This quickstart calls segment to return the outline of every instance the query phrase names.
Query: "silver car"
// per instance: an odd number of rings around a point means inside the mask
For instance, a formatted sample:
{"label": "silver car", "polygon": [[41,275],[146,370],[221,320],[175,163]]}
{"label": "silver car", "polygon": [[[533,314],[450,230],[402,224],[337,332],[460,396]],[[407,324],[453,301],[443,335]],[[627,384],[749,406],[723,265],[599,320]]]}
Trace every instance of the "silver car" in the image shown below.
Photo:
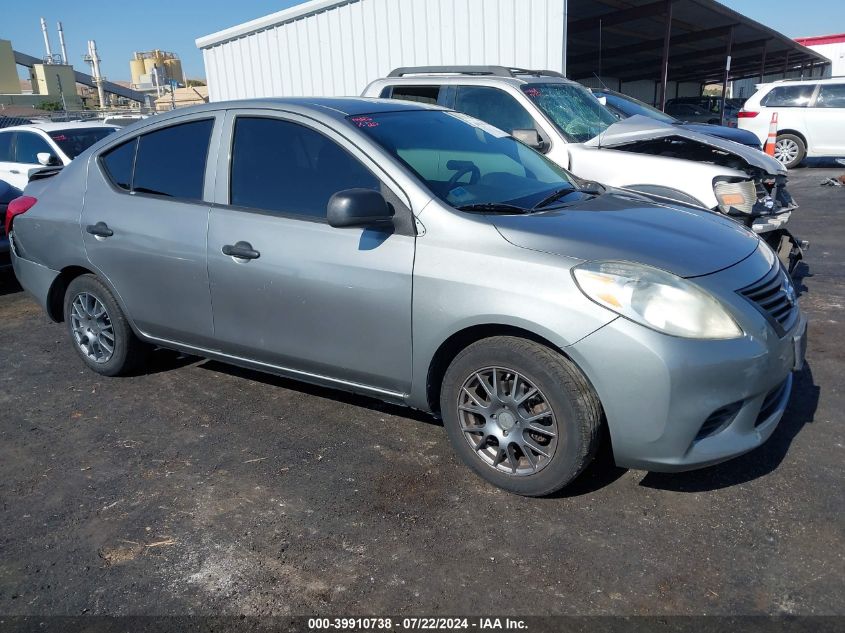
{"label": "silver car", "polygon": [[779,422],[791,393],[793,371],[802,365],[806,326],[791,282],[772,251],[744,227],[709,211],[665,206],[637,194],[614,192],[581,180],[491,125],[436,106],[356,98],[352,99],[264,100],[209,104],[144,121],[97,144],[54,177],[35,180],[7,211],[16,276],[55,322],[65,322],[71,342],[85,364],[104,375],[135,371],[151,346],[160,346],[379,398],[440,415],[455,451],[475,472],[499,487],[525,495],[545,495],[571,482],[592,459],[606,424],[617,464],[666,472],[704,467],[744,453],[765,442]]}

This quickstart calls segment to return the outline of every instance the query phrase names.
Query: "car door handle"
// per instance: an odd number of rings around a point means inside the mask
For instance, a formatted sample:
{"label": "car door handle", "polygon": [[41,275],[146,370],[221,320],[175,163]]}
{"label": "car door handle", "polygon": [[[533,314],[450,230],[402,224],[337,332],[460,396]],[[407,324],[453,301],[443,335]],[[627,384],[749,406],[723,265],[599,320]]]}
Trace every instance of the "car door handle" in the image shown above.
{"label": "car door handle", "polygon": [[244,241],[240,241],[232,245],[223,245],[222,250],[223,254],[239,259],[246,259],[250,260],[259,258],[260,254],[256,249],[255,251],[250,243]]}
{"label": "car door handle", "polygon": [[88,225],[85,230],[96,237],[101,237],[103,238],[112,236],[114,233],[105,223],[101,221],[93,225]]}

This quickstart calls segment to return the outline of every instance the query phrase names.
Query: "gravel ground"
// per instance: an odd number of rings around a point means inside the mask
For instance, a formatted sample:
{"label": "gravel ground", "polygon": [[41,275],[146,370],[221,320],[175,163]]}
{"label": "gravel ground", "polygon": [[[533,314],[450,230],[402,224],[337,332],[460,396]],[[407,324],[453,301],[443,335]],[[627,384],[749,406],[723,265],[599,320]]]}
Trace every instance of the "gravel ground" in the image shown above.
{"label": "gravel ground", "polygon": [[845,351],[845,190],[817,186],[843,169],[795,169],[791,189],[803,207],[794,216],[794,233],[813,242],[802,271],[801,303],[811,322],[808,358],[780,427],[765,445],[743,458],[699,472],[668,475],[614,468],[606,451],[573,486],[551,499],[528,499],[506,494],[476,479],[451,453],[443,428],[431,418],[375,401],[160,351],[147,375],[110,380],[86,371],[72,350],[62,326],[51,324],[6,275],[0,294],[0,615],[154,614],[541,614],[844,614],[843,445]]}

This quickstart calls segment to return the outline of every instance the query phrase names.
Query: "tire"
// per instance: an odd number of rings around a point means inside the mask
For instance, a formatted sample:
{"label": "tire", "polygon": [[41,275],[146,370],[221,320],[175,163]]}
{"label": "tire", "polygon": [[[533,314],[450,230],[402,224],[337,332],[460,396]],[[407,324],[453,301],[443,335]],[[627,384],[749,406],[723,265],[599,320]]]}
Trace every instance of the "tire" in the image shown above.
{"label": "tire", "polygon": [[781,162],[788,170],[797,167],[803,160],[806,155],[806,146],[803,140],[797,135],[784,133],[780,134],[776,137],[775,152],[775,158]]}
{"label": "tire", "polygon": [[64,300],[64,316],[72,346],[88,367],[99,374],[107,376],[127,375],[141,365],[150,348],[137,338],[112,293],[95,275],[87,274],[74,278],[67,287]]}
{"label": "tire", "polygon": [[[525,496],[544,496],[559,490],[575,479],[591,461],[596,452],[603,415],[599,399],[583,374],[570,360],[552,349],[525,339],[503,336],[484,339],[465,348],[454,358],[443,378],[440,402],[443,421],[452,446],[464,463],[485,480],[502,489]],[[531,392],[532,386],[537,392],[518,406],[514,402]],[[489,393],[494,383],[493,375],[498,382],[496,399]],[[543,418],[529,424],[526,417]],[[547,456],[534,451],[539,447]]]}

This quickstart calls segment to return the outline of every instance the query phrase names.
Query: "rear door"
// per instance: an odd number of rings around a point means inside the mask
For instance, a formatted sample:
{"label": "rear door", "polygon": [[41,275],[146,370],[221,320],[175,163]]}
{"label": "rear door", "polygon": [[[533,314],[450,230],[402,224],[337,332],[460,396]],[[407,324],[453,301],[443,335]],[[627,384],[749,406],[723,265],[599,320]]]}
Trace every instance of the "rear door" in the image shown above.
{"label": "rear door", "polygon": [[214,342],[206,260],[206,238],[210,205],[214,184],[215,142],[222,126],[223,114],[204,113],[177,118],[164,127],[157,127],[110,148],[92,159],[81,223],[84,242],[89,260],[110,282],[120,296],[131,319],[147,335],[165,340],[206,347]]}
{"label": "rear door", "polygon": [[[36,132],[18,130],[12,133],[10,151],[5,152],[5,157],[11,160],[0,162],[0,178],[22,190],[28,182],[31,174],[44,168],[38,161],[37,154],[42,153],[56,154],[54,150],[47,141]],[[8,141],[4,139],[0,146],[0,153],[3,153],[3,147]],[[2,136],[9,136],[8,132]]]}
{"label": "rear door", "polygon": [[808,133],[812,141],[813,152],[818,155],[825,155],[840,156],[845,155],[845,82],[841,83],[824,83],[820,85],[814,106],[807,109],[806,114]]}
{"label": "rear door", "polygon": [[[305,376],[327,378],[394,394],[408,392],[411,378],[411,294],[415,239],[412,217],[402,192],[374,162],[334,131],[306,117],[269,111],[235,111],[222,141],[218,169],[220,176],[209,227],[208,262],[216,337],[226,353],[286,369]],[[326,219],[326,206],[330,195],[348,188],[379,189],[395,208],[396,220],[393,230],[330,227]],[[254,259],[240,259],[224,254],[224,248],[240,243],[255,251]]]}
{"label": "rear door", "polygon": [[19,189],[23,189],[28,179],[25,174],[22,174],[20,169],[14,160],[14,143],[15,131],[9,131],[4,132],[0,131],[0,179]]}

